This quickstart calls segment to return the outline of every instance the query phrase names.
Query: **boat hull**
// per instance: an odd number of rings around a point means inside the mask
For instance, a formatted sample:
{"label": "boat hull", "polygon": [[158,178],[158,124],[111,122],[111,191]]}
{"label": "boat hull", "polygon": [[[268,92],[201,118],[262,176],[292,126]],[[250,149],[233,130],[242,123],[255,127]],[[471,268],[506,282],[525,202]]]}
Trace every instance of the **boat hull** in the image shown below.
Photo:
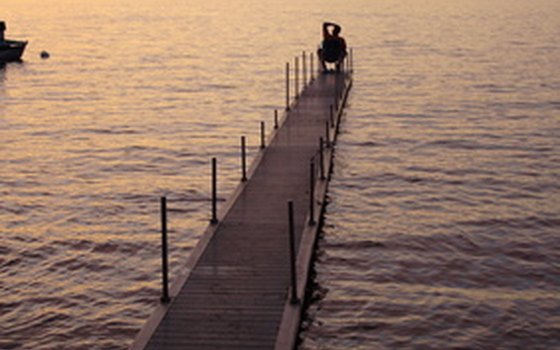
{"label": "boat hull", "polygon": [[26,47],[27,43],[26,41],[11,41],[7,40],[0,43],[0,63],[4,63],[16,61],[20,61]]}

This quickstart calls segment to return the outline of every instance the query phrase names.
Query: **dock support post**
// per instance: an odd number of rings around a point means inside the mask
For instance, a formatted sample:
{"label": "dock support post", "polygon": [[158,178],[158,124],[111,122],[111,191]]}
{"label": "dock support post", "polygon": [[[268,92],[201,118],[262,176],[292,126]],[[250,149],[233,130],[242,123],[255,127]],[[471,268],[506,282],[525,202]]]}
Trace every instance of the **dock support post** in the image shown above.
{"label": "dock support post", "polygon": [[279,126],[278,121],[278,111],[279,110],[275,109],[274,114],[274,129],[278,129]]}
{"label": "dock support post", "polygon": [[303,80],[302,86],[304,90],[307,84],[307,72],[306,57],[306,53],[304,50],[302,53],[302,66]]}
{"label": "dock support post", "polygon": [[297,100],[299,97],[299,59],[296,55],[294,65],[295,63],[294,71],[295,77],[294,98]]}
{"label": "dock support post", "polygon": [[319,140],[319,151],[320,171],[320,180],[325,180],[324,165],[324,150],[323,141],[324,143],[323,137],[320,137]]}
{"label": "dock support post", "polygon": [[160,299],[162,303],[169,303],[170,300],[168,286],[168,257],[167,234],[167,212],[166,197],[161,197],[161,213],[162,249],[162,295]]}
{"label": "dock support post", "polygon": [[263,149],[265,148],[265,122],[263,121],[260,122],[260,127],[261,143],[260,148]]}
{"label": "dock support post", "polygon": [[247,182],[246,169],[246,140],[245,136],[241,136],[241,158],[242,176],[241,181],[245,182],[246,180]]}
{"label": "dock support post", "polygon": [[218,221],[217,216],[217,160],[214,156],[214,158],[212,158],[212,177],[211,184],[212,190],[212,214],[210,222],[215,225]]}
{"label": "dock support post", "polygon": [[286,108],[285,106],[286,111],[289,111],[290,109],[290,65],[288,61],[286,64]]}
{"label": "dock support post", "polygon": [[299,304],[299,299],[297,296],[297,278],[296,263],[295,240],[295,229],[294,218],[293,201],[288,201],[289,223],[289,233],[290,255],[291,279],[291,295],[290,300],[291,304]]}
{"label": "dock support post", "polygon": [[314,193],[315,181],[315,168],[314,159],[311,159],[310,164],[310,178],[309,199],[309,225],[315,225],[314,212],[314,203],[315,197]]}

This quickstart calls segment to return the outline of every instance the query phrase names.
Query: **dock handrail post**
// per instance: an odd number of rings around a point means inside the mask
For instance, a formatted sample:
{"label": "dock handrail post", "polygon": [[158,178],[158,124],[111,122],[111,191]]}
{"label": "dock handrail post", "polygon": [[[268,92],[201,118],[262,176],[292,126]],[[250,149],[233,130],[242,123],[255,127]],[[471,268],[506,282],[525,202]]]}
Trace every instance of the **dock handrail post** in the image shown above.
{"label": "dock handrail post", "polygon": [[350,48],[350,72],[353,73],[353,48]]}
{"label": "dock handrail post", "polygon": [[314,192],[315,182],[315,168],[314,159],[311,159],[310,164],[310,178],[309,199],[309,225],[315,225],[314,212],[314,204],[315,196]]}
{"label": "dock handrail post", "polygon": [[286,64],[286,108],[285,106],[286,111],[289,111],[290,109],[290,65],[288,61]]}
{"label": "dock handrail post", "polygon": [[290,304],[299,304],[299,299],[297,295],[297,278],[296,263],[295,240],[295,232],[294,215],[293,202],[291,199],[288,203],[289,225],[289,233],[290,255],[291,279],[291,291]]}
{"label": "dock handrail post", "polygon": [[336,87],[335,87],[334,104],[334,111],[337,112],[338,112],[338,91]]}
{"label": "dock handrail post", "polygon": [[330,136],[330,132],[329,121],[326,121],[325,124],[325,128],[326,146],[328,148],[332,147],[331,146]]}
{"label": "dock handrail post", "polygon": [[323,137],[320,137],[319,140],[319,151],[320,171],[320,178],[321,180],[325,180],[324,165],[324,148],[323,144],[324,142]]}
{"label": "dock handrail post", "polygon": [[321,58],[319,56],[319,52],[317,51],[316,55],[315,53],[315,58],[313,59],[317,64],[317,74],[320,75],[321,73]]}
{"label": "dock handrail post", "polygon": [[279,110],[275,109],[274,114],[274,129],[278,129],[279,125],[278,124],[278,111]]}
{"label": "dock handrail post", "polygon": [[313,68],[314,64],[314,55],[312,51],[310,54],[310,71],[311,81],[315,80],[314,79],[314,72]]}
{"label": "dock handrail post", "polygon": [[162,303],[169,303],[170,299],[169,295],[168,282],[168,257],[167,234],[167,210],[166,197],[161,197],[161,213],[162,249],[162,295],[160,299]]}
{"label": "dock handrail post", "polygon": [[212,214],[210,222],[215,225],[218,221],[217,216],[217,160],[214,156],[212,159],[212,181],[211,179],[212,185]]}
{"label": "dock handrail post", "polygon": [[[339,103],[338,105],[340,108],[340,104],[342,97],[344,86],[340,87],[337,84],[336,91],[337,92],[336,96]],[[343,81],[343,85],[344,85],[344,79]]]}
{"label": "dock handrail post", "polygon": [[245,136],[241,136],[241,158],[242,176],[241,181],[245,182],[246,180],[247,182],[246,169],[246,140]]}
{"label": "dock handrail post", "polygon": [[331,128],[332,127],[336,126],[334,124],[334,108],[332,104],[331,104],[329,108],[330,109],[330,113],[329,118],[331,124]]}
{"label": "dock handrail post", "polygon": [[295,78],[294,76],[295,81],[294,94],[294,98],[297,99],[299,98],[299,57],[297,56],[296,55],[294,64],[295,64],[294,70]]}
{"label": "dock handrail post", "polygon": [[302,53],[302,64],[303,82],[302,86],[305,90],[305,88],[307,84],[307,72],[306,57],[306,53],[304,50]]}
{"label": "dock handrail post", "polygon": [[261,143],[260,148],[263,149],[265,148],[265,122],[263,121],[260,122],[260,127]]}

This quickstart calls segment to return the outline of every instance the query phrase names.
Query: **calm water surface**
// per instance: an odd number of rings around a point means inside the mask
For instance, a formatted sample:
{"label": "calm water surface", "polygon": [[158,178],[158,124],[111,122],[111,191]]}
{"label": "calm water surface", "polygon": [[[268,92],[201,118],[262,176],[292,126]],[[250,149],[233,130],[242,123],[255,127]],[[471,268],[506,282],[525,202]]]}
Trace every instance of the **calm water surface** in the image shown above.
{"label": "calm water surface", "polygon": [[[324,232],[319,245],[315,294],[302,334],[301,349],[560,349],[560,98],[560,3],[550,0],[442,1],[285,1],[134,1],[3,0],[1,17],[8,22],[8,37],[31,40],[22,64],[10,64],[0,70],[0,349],[126,349],[152,310],[159,294],[158,196],[169,196],[172,277],[176,275],[208,222],[209,157],[219,156],[221,197],[226,198],[238,181],[237,146],[240,134],[247,135],[254,155],[260,120],[271,121],[273,109],[283,106],[283,63],[303,50],[315,50],[322,20],[337,20],[356,55],[356,76],[337,151]],[[52,55],[47,61],[38,57],[43,49]]]}

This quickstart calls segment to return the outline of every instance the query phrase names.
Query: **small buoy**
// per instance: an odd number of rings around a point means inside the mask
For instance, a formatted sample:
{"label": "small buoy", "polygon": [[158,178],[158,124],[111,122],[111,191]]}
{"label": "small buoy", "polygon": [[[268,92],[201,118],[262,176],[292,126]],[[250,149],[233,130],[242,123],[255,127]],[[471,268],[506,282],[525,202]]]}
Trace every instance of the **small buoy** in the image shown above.
{"label": "small buoy", "polygon": [[46,59],[50,57],[50,55],[47,51],[43,51],[40,53],[40,57],[43,59]]}

